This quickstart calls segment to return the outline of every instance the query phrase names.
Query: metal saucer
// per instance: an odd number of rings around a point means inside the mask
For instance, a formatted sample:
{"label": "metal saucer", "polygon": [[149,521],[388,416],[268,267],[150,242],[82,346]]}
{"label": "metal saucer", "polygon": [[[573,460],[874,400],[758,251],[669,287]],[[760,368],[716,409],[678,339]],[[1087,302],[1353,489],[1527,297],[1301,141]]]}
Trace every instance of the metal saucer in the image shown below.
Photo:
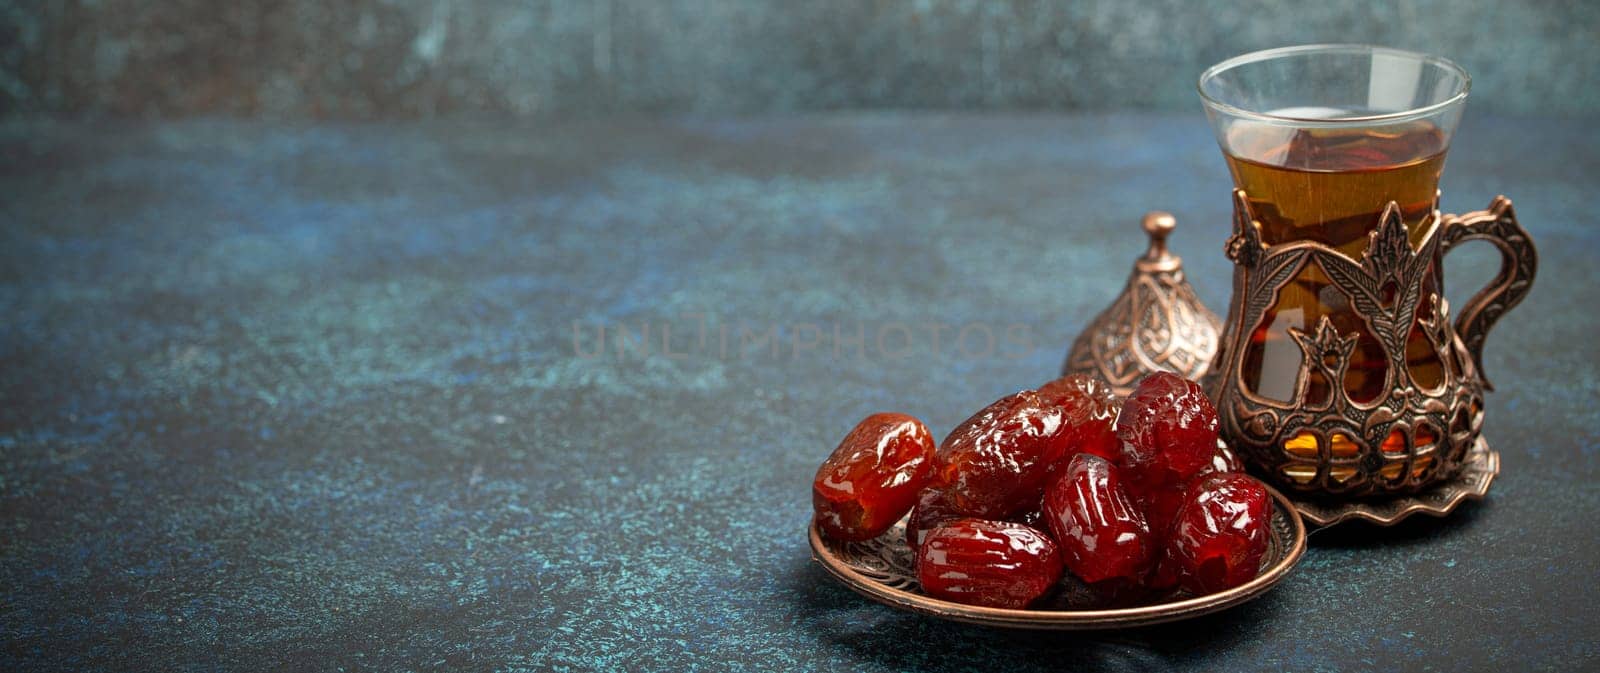
{"label": "metal saucer", "polygon": [[1393,525],[1414,514],[1425,514],[1437,517],[1444,517],[1457,508],[1463,501],[1483,499],[1500,469],[1499,456],[1480,434],[1463,460],[1463,467],[1456,477],[1415,494],[1381,499],[1345,501],[1310,499],[1293,499],[1294,505],[1306,522],[1317,527],[1326,527],[1352,520],[1363,520],[1381,526]]}
{"label": "metal saucer", "polygon": [[815,560],[846,586],[871,599],[896,608],[953,621],[1008,628],[1052,630],[1083,630],[1131,627],[1174,621],[1219,611],[1253,599],[1279,583],[1301,558],[1306,548],[1306,528],[1290,500],[1268,486],[1275,503],[1271,524],[1271,539],[1258,576],[1249,582],[1222,592],[1199,596],[1181,595],[1172,601],[1135,607],[1108,609],[1005,609],[973,606],[932,598],[922,593],[916,578],[914,555],[905,540],[905,518],[880,537],[864,542],[840,542],[823,537],[813,522],[808,536]]}

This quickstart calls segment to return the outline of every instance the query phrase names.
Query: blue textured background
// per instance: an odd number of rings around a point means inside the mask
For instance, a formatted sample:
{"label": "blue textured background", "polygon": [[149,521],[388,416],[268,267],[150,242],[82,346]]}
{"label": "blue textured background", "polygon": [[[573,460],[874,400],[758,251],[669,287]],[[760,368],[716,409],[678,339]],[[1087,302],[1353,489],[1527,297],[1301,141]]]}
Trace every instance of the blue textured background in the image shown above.
{"label": "blue textured background", "polygon": [[[1051,377],[1072,335],[1112,298],[1142,244],[1136,221],[1147,207],[1179,214],[1175,244],[1202,296],[1219,311],[1226,299],[1227,173],[1200,114],[1054,117],[857,115],[742,121],[701,120],[526,125],[456,123],[319,125],[236,122],[0,123],[0,667],[9,670],[440,670],[1123,670],[1179,666],[1210,670],[1568,670],[1600,666],[1597,425],[1597,148],[1592,122],[1468,115],[1443,181],[1447,209],[1481,208],[1497,191],[1511,195],[1544,254],[1536,291],[1490,339],[1487,368],[1501,389],[1489,398],[1487,433],[1505,468],[1487,502],[1389,531],[1356,526],[1316,534],[1302,566],[1265,598],[1215,616],[1165,627],[1086,635],[1006,633],[937,622],[875,605],[835,584],[810,560],[805,538],[812,471],[858,417],[889,408],[919,415],[939,434],[993,398]],[[1026,326],[1033,348],[961,346],[949,331],[937,348],[920,329],[904,354],[885,353],[873,337],[881,327],[924,324]],[[596,329],[672,325],[672,352],[578,355],[592,348]],[[1493,255],[1471,248],[1451,255],[1449,281],[1456,300],[1491,273]],[[789,326],[777,350],[718,346],[719,328]],[[860,324],[869,342],[833,353],[833,327],[848,335]],[[804,323],[827,334],[817,349],[795,348]]]}
{"label": "blue textured background", "polygon": [[1409,0],[1376,3],[1363,0],[1082,0],[479,0],[238,0],[22,0],[0,3],[0,113],[31,116],[183,116],[207,114],[284,117],[367,118],[448,116],[589,117],[599,114],[679,112],[718,114],[877,108],[1197,109],[1192,85],[1201,69],[1226,57],[1256,49],[1311,42],[1364,42],[1414,49],[1458,59],[1477,80],[1479,112],[1585,115],[1600,111],[1600,3],[1583,1]]}

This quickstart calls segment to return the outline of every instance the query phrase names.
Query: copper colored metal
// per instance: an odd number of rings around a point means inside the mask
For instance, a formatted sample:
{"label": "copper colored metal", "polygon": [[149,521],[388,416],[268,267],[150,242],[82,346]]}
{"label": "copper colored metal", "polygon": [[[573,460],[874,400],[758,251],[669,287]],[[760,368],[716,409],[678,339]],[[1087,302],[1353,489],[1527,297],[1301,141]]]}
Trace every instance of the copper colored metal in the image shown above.
{"label": "copper colored metal", "polygon": [[1446,254],[1461,243],[1473,240],[1482,240],[1493,244],[1502,254],[1502,268],[1496,279],[1485,289],[1468,301],[1456,323],[1456,328],[1473,360],[1485,390],[1494,390],[1483,369],[1482,350],[1487,334],[1496,321],[1523,299],[1530,289],[1537,269],[1537,253],[1532,241],[1518,223],[1510,200],[1502,195],[1495,198],[1487,209],[1460,216],[1445,215],[1440,255]]}
{"label": "copper colored metal", "polygon": [[1295,506],[1308,525],[1325,527],[1348,521],[1359,520],[1381,526],[1394,525],[1414,514],[1444,517],[1465,502],[1483,500],[1500,469],[1500,457],[1480,435],[1469,451],[1462,469],[1455,477],[1438,483],[1418,493],[1379,499],[1349,499],[1341,500],[1312,497],[1294,498]]}
{"label": "copper colored metal", "polygon": [[[1529,291],[1537,263],[1532,241],[1517,222],[1509,200],[1497,197],[1488,209],[1460,216],[1433,214],[1438,223],[1414,250],[1397,204],[1388,203],[1360,261],[1315,241],[1297,241],[1265,247],[1243,191],[1234,190],[1234,232],[1225,249],[1235,264],[1233,296],[1218,357],[1204,384],[1217,407],[1225,440],[1261,473],[1294,495],[1351,497],[1414,494],[1457,477],[1482,429],[1484,380],[1481,376],[1481,347],[1489,327]],[[1315,372],[1328,382],[1344,382],[1357,334],[1340,334],[1325,317],[1313,330],[1289,330],[1303,353],[1292,400],[1282,401],[1261,397],[1244,386],[1243,357],[1247,340],[1282,288],[1307,264],[1319,264],[1382,348],[1389,365],[1385,390],[1373,401],[1354,402],[1342,385],[1333,385],[1325,400],[1306,400],[1309,374]],[[1472,239],[1489,239],[1506,257],[1499,277],[1470,301],[1460,321],[1450,322],[1446,302],[1437,292],[1422,297],[1423,276],[1457,243]],[[1433,319],[1418,322],[1442,364],[1442,384],[1430,389],[1417,384],[1407,366],[1406,346],[1418,307],[1429,302]],[[1346,449],[1334,456],[1335,437]]]}
{"label": "copper colored metal", "polygon": [[896,608],[954,621],[1008,628],[1050,630],[1083,630],[1131,627],[1174,621],[1219,611],[1257,597],[1281,582],[1303,555],[1306,545],[1306,528],[1292,503],[1282,494],[1268,488],[1274,499],[1270,542],[1257,577],[1247,583],[1221,592],[1199,596],[1181,595],[1172,601],[1143,606],[1109,609],[1073,609],[1069,604],[1060,609],[1001,609],[960,604],[929,597],[922,592],[916,578],[914,554],[905,541],[904,519],[878,538],[862,542],[841,542],[825,537],[813,522],[808,535],[815,560],[847,587],[871,599]]}
{"label": "copper colored metal", "polygon": [[1141,223],[1149,238],[1149,248],[1137,261],[1123,291],[1076,339],[1063,365],[1062,372],[1092,374],[1106,381],[1119,396],[1129,395],[1142,377],[1157,371],[1172,371],[1196,381],[1205,374],[1216,353],[1220,328],[1219,318],[1202,304],[1185,277],[1180,258],[1169,252],[1165,241],[1177,224],[1170,213],[1156,211],[1146,214]]}

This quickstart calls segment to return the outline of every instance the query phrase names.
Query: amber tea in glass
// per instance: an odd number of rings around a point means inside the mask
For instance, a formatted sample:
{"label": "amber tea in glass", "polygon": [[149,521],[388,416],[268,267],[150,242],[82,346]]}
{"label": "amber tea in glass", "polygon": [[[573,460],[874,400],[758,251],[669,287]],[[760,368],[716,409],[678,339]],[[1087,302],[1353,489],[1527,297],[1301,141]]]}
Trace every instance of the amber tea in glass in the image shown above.
{"label": "amber tea in glass", "polygon": [[[1221,65],[1202,79],[1202,90],[1236,187],[1244,191],[1266,245],[1315,240],[1359,260],[1389,201],[1397,202],[1414,246],[1419,244],[1437,223],[1436,193],[1449,139],[1460,113],[1460,97],[1436,109],[1428,108],[1429,97],[1464,90],[1465,75],[1443,68],[1430,69],[1413,54],[1361,47],[1319,47],[1297,60],[1294,53]],[[1255,394],[1277,401],[1292,401],[1303,354],[1288,330],[1313,331],[1324,316],[1340,334],[1358,334],[1356,348],[1342,382],[1326,381],[1314,369],[1307,373],[1304,400],[1326,400],[1333,387],[1342,387],[1356,403],[1376,399],[1384,390],[1388,365],[1382,348],[1350,305],[1350,300],[1316,264],[1308,264],[1286,285],[1244,343],[1243,384]],[[1431,317],[1431,306],[1419,310],[1407,346],[1406,365],[1419,385],[1437,386],[1442,376],[1438,354],[1419,327]],[[1424,294],[1435,293],[1442,280],[1436,264],[1425,279]],[[1397,117],[1392,110],[1417,111]]]}
{"label": "amber tea in glass", "polygon": [[[1227,159],[1234,181],[1246,194],[1266,244],[1273,245],[1299,240],[1316,240],[1358,259],[1368,243],[1368,237],[1388,201],[1396,202],[1417,246],[1433,225],[1434,199],[1445,156],[1445,135],[1429,121],[1414,121],[1384,129],[1308,128],[1285,134],[1245,126],[1235,129]],[[1383,351],[1350,309],[1349,300],[1314,263],[1300,270],[1250,336],[1244,356],[1246,381],[1258,394],[1271,399],[1288,400],[1300,365],[1300,349],[1288,335],[1288,328],[1310,329],[1325,315],[1342,334],[1360,334],[1343,386],[1355,401],[1373,400],[1383,390],[1386,364]],[[1407,365],[1420,385],[1436,387],[1442,375],[1437,354],[1418,325],[1408,339]],[[1326,399],[1331,384],[1311,372],[1306,399]],[[1422,292],[1432,293],[1438,285],[1437,267],[1430,272]],[[1424,309],[1416,316],[1419,323],[1433,317]]]}
{"label": "amber tea in glass", "polygon": [[[1528,294],[1537,266],[1536,252],[1506,199],[1497,196],[1485,210],[1447,216],[1438,210],[1438,181],[1471,82],[1460,67],[1440,57],[1365,45],[1312,45],[1255,52],[1224,61],[1200,75],[1199,92],[1235,183],[1233,231],[1226,249],[1234,265],[1233,293],[1216,356],[1203,381],[1216,404],[1221,434],[1254,470],[1293,491],[1321,496],[1359,497],[1416,492],[1459,474],[1468,461],[1491,461],[1481,430],[1483,415],[1482,345],[1491,325]],[[1470,240],[1488,241],[1501,252],[1501,273],[1463,305],[1454,319],[1442,293],[1442,259],[1453,247]]]}

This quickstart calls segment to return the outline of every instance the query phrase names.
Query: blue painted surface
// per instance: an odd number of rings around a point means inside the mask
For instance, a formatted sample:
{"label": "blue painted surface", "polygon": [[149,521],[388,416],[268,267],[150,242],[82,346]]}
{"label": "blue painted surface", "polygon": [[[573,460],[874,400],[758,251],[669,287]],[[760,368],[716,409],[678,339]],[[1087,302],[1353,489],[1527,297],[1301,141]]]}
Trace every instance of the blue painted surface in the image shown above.
{"label": "blue painted surface", "polygon": [[[860,116],[513,126],[484,124],[282,125],[206,121],[160,124],[5,124],[0,133],[0,538],[0,668],[11,670],[501,669],[506,670],[1375,670],[1584,670],[1599,662],[1594,521],[1600,509],[1596,355],[1597,143],[1591,122],[1471,116],[1459,135],[1444,181],[1446,208],[1466,211],[1506,192],[1544,254],[1537,290],[1491,338],[1487,366],[1501,388],[1489,399],[1487,436],[1503,454],[1504,471],[1487,502],[1389,531],[1358,527],[1315,534],[1306,560],[1277,591],[1223,614],[1165,627],[1084,635],[1007,633],[941,623],[874,605],[833,583],[810,561],[805,539],[812,471],[855,420],[880,409],[915,413],[941,434],[991,399],[1050,377],[1073,334],[1113,297],[1142,244],[1136,221],[1150,207],[1179,214],[1174,243],[1202,297],[1219,310],[1226,300],[1227,173],[1200,116]],[[1492,273],[1492,254],[1454,252],[1448,282],[1457,298]],[[640,328],[650,328],[651,354],[637,352]],[[778,340],[749,342],[772,325]],[[1011,324],[1031,343],[1005,340]]]}
{"label": "blue painted surface", "polygon": [[1488,95],[1475,100],[1476,109],[1501,113],[1591,115],[1600,110],[1600,3],[1527,0],[1408,0],[1386,4],[1354,0],[1258,0],[1247,2],[1164,0],[809,0],[346,0],[338,3],[315,0],[103,0],[92,2],[0,2],[0,115],[179,117],[213,114],[299,118],[365,119],[453,117],[588,118],[595,115],[685,113],[729,115],[840,109],[1001,109],[1112,110],[1133,107],[1193,112],[1195,79],[1203,68],[1235,54],[1292,44],[1354,42],[1408,48],[1458,59]]}

